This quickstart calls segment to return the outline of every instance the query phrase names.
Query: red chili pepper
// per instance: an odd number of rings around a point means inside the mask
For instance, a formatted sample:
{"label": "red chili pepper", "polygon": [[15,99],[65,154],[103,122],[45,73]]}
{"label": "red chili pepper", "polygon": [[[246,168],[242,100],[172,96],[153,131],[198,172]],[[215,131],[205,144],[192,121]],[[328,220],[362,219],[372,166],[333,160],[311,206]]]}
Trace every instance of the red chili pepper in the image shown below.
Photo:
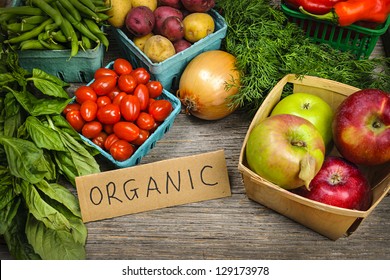
{"label": "red chili pepper", "polygon": [[347,1],[345,0],[284,0],[284,3],[291,7],[295,9],[299,9],[299,7],[303,7],[305,11],[315,14],[320,15],[325,14],[331,11],[332,7],[337,3],[343,1]]}
{"label": "red chili pepper", "polygon": [[390,0],[348,0],[348,1],[336,3],[333,8],[330,12],[323,15],[316,15],[312,13],[307,12],[304,8],[300,7],[301,12],[312,16],[318,19],[328,20],[332,21],[336,23],[340,26],[348,26],[359,21],[366,21],[370,22],[381,23],[385,22],[388,17],[390,13]]}

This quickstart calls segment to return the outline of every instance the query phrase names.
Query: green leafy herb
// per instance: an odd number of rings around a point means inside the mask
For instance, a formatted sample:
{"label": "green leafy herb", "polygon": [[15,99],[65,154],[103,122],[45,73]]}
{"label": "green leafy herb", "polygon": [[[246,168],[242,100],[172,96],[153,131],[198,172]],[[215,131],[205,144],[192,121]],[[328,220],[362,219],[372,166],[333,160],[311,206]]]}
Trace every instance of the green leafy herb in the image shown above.
{"label": "green leafy herb", "polygon": [[69,125],[61,114],[65,106],[69,103],[70,99],[64,88],[68,85],[57,78],[38,69],[34,69],[32,74],[20,67],[15,53],[0,50],[0,60],[5,65],[1,67],[0,80],[0,234],[3,235],[11,254],[17,259],[82,259],[86,257],[85,248],[87,229],[82,221],[78,201],[72,192],[66,187],[58,183],[62,174],[74,186],[76,176],[100,172],[99,166],[93,156],[98,152],[83,142],[77,132]]}
{"label": "green leafy herb", "polygon": [[310,75],[330,79],[361,88],[373,87],[389,91],[390,87],[389,70],[386,66],[386,59],[378,58],[374,59],[356,60],[349,52],[342,52],[324,44],[319,45],[311,42],[297,25],[288,22],[287,18],[282,11],[269,0],[244,1],[226,0],[220,0],[216,3],[227,23],[227,34],[223,42],[223,48],[237,58],[237,67],[241,74],[241,87],[239,93],[231,98],[232,105],[246,108],[253,112],[259,107],[268,93],[285,74]]}

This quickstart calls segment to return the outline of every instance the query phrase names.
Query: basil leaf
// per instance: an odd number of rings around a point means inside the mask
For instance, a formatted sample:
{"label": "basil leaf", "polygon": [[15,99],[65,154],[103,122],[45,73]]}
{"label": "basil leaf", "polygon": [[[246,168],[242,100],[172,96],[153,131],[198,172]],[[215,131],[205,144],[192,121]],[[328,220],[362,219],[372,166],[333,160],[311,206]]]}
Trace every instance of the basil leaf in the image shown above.
{"label": "basil leaf", "polygon": [[25,91],[19,91],[15,90],[8,88],[16,98],[23,108],[31,115],[35,116],[44,115],[57,114],[61,114],[64,109],[71,99],[49,99],[37,98],[29,92]]}
{"label": "basil leaf", "polygon": [[54,230],[61,230],[70,232],[71,228],[70,224],[66,217],[42,199],[39,193],[33,184],[31,184],[23,180],[21,183],[22,194],[25,200],[28,209],[31,214],[38,220],[44,223],[46,227],[50,228]]}
{"label": "basil leaf", "polygon": [[55,231],[51,229],[46,227],[43,223],[37,220],[31,215],[29,215],[27,220],[26,227],[26,235],[29,242],[33,247],[36,252],[44,259],[57,260],[77,260],[86,258],[86,253],[83,245],[75,241],[70,232],[61,230]]}
{"label": "basil leaf", "polygon": [[69,97],[68,93],[64,90],[64,87],[69,85],[60,79],[45,72],[39,69],[33,69],[33,75],[32,77],[27,79],[33,81],[35,87],[40,90],[43,94],[56,97],[68,99]]}
{"label": "basil leaf", "polygon": [[45,176],[48,171],[43,168],[45,165],[45,159],[43,155],[43,150],[39,149],[34,143],[30,141],[17,138],[10,137],[4,136],[0,136],[0,142],[3,146],[6,154],[8,165],[11,174],[24,180],[31,183],[36,183],[42,180]]}
{"label": "basil leaf", "polygon": [[62,204],[74,215],[81,218],[79,203],[77,199],[68,189],[61,185],[56,183],[51,183],[51,184],[45,181],[42,181],[38,183],[37,182],[36,186],[39,190],[52,199]]}
{"label": "basil leaf", "polygon": [[59,134],[54,130],[43,125],[40,120],[33,116],[28,116],[25,122],[25,125],[30,136],[35,144],[40,148],[44,148],[48,150],[65,151],[66,149],[62,142]]}
{"label": "basil leaf", "polygon": [[15,136],[18,128],[21,125],[22,121],[21,107],[14,96],[13,97],[12,93],[8,93],[5,98],[4,101],[5,110],[4,129],[4,135],[12,137],[13,136]]}

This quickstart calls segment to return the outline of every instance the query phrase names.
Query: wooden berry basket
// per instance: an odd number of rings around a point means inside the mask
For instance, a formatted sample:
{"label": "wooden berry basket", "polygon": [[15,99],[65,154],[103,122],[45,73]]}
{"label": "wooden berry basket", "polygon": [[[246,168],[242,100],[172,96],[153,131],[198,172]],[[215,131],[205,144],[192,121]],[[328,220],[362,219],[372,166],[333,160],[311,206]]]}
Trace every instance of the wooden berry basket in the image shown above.
{"label": "wooden berry basket", "polygon": [[[358,227],[362,221],[370,215],[370,214],[390,190],[390,163],[384,165],[367,168],[359,166],[367,177],[371,185],[373,194],[373,202],[370,208],[366,211],[351,210],[327,205],[304,198],[280,187],[266,180],[255,173],[248,167],[245,155],[246,145],[250,132],[259,122],[268,117],[274,106],[278,103],[281,98],[284,87],[288,84],[293,84],[293,93],[298,92],[302,92],[311,93],[321,97],[335,110],[342,101],[349,95],[360,89],[334,81],[309,76],[299,77],[293,74],[289,74],[282,78],[270,92],[255,115],[250,125],[243,143],[240,155],[238,168],[242,176],[248,198],[261,204],[333,240],[352,234]],[[339,155],[335,147],[330,153],[334,155]]]}

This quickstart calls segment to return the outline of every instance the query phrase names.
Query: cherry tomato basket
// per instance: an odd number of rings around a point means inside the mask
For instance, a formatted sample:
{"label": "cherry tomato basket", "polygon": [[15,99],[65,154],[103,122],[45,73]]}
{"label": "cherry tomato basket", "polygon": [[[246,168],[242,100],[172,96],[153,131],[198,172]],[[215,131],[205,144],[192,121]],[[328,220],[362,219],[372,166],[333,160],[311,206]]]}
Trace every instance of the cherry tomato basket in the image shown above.
{"label": "cherry tomato basket", "polygon": [[137,67],[141,67],[145,68],[150,72],[153,79],[160,81],[165,89],[172,92],[178,88],[181,75],[189,61],[199,54],[206,51],[219,49],[227,31],[227,25],[223,17],[216,10],[210,10],[209,13],[213,18],[215,23],[215,31],[204,38],[196,42],[190,47],[159,63],[153,63],[133,42],[126,34],[125,29],[114,29],[113,33],[117,41],[123,56]]}
{"label": "cherry tomato basket", "polygon": [[358,59],[364,59],[369,58],[378,40],[388,29],[390,25],[390,15],[387,19],[385,23],[379,25],[374,28],[369,28],[355,24],[345,27],[341,27],[331,22],[315,19],[296,10],[291,9],[286,5],[282,3],[281,5],[281,9],[288,18],[290,22],[297,24],[304,32],[306,36],[314,42],[327,44],[338,50],[351,52]]}
{"label": "cherry tomato basket", "polygon": [[[57,50],[29,50],[17,51],[19,59],[20,66],[31,72],[33,68],[37,68],[55,76],[66,82],[78,82],[85,83],[93,79],[94,72],[103,65],[104,51],[103,45],[102,44],[94,49],[80,50],[77,55],[71,58],[71,49]],[[22,5],[22,0],[11,0],[9,6],[13,7]]]}
{"label": "cherry tomato basket", "polygon": [[[241,149],[239,160],[238,168],[242,176],[248,198],[261,204],[333,240],[352,234],[356,230],[363,220],[369,216],[390,190],[390,163],[382,165],[369,167],[359,166],[359,167],[368,180],[370,184],[373,196],[373,201],[371,207],[365,211],[359,211],[336,207],[317,202],[303,197],[296,194],[268,181],[251,170],[247,164],[246,155],[246,146],[250,133],[256,125],[269,116],[274,107],[281,99],[285,88],[293,86],[293,92],[311,93],[322,98],[335,110],[346,97],[360,89],[354,87],[330,80],[309,76],[299,77],[294,74],[289,74],[280,80],[270,92],[256,113],[249,127]],[[340,156],[336,148],[333,148],[329,155]]]}
{"label": "cherry tomato basket", "polygon": [[[126,160],[122,161],[118,161],[113,158],[110,153],[103,149],[81,134],[79,134],[82,139],[87,143],[98,150],[102,156],[114,164],[117,168],[123,168],[132,166],[136,165],[140,163],[142,158],[147,155],[150,150],[156,146],[157,141],[163,138],[163,137],[169,130],[173,124],[176,117],[181,111],[181,103],[179,99],[168,91],[164,89],[162,93],[157,99],[164,99],[170,101],[172,105],[173,109],[169,116],[162,122],[154,132],[150,134],[149,138],[140,146],[134,152],[131,157]],[[112,69],[114,61],[113,61],[108,64],[104,67]],[[87,84],[89,85],[95,80],[92,80]]]}

